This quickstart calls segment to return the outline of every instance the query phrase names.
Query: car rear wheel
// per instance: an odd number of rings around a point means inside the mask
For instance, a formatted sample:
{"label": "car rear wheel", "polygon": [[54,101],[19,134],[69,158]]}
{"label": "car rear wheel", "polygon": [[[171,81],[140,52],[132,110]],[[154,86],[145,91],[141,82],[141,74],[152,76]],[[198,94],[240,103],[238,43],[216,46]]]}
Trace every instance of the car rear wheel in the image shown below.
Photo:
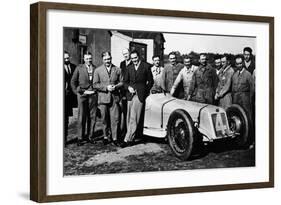
{"label": "car rear wheel", "polygon": [[194,144],[194,131],[193,122],[189,114],[182,110],[175,110],[171,115],[168,122],[168,138],[169,144],[173,152],[176,156],[182,160],[187,160],[190,156],[191,155]]}
{"label": "car rear wheel", "polygon": [[226,110],[230,130],[235,133],[236,137],[235,136],[235,141],[238,146],[243,147],[247,145],[249,140],[250,128],[250,124],[248,119],[249,119],[244,109],[240,106],[236,104],[234,104],[229,107]]}

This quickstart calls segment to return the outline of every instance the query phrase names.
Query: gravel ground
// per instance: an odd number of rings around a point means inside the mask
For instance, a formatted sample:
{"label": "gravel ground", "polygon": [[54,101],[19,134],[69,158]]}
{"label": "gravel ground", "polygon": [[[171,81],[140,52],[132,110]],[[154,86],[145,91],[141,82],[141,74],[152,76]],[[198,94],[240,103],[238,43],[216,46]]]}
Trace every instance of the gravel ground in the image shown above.
{"label": "gravel ground", "polygon": [[[156,139],[147,137],[139,143],[133,146],[124,148],[120,148],[110,144],[105,146],[99,141],[95,144],[86,143],[82,146],[78,147],[76,144],[76,117],[71,117],[70,121],[68,141],[68,145],[64,150],[64,175],[87,175],[98,174],[121,173],[135,172],[156,171],[163,171],[212,168],[243,167],[255,166],[255,149],[238,149],[232,146],[232,144],[224,142],[208,145],[203,147],[199,154],[195,155],[188,161],[182,161],[175,157],[167,143],[163,140]],[[97,125],[97,135],[101,134],[99,131],[99,122]],[[76,109],[73,115],[76,116]]]}

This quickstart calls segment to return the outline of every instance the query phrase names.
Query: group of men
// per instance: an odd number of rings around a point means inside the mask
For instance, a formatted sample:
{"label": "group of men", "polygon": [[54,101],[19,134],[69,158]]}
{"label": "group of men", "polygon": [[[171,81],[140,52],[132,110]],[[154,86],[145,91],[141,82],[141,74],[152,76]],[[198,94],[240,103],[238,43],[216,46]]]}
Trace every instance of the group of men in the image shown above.
{"label": "group of men", "polygon": [[178,96],[179,85],[183,86],[183,99],[208,104],[214,104],[226,108],[233,104],[239,104],[245,109],[250,119],[253,119],[254,96],[255,66],[251,48],[247,47],[243,49],[243,55],[239,55],[235,56],[235,65],[232,66],[228,55],[216,56],[213,66],[207,62],[207,54],[201,53],[199,57],[199,66],[193,65],[191,56],[185,56],[183,60],[183,64],[178,62],[176,53],[172,52],[169,55],[169,63],[162,68],[159,56],[153,56],[153,65],[141,60],[138,51],[123,50],[124,61],[121,62],[119,68],[112,64],[112,57],[110,52],[103,52],[101,56],[103,64],[97,68],[92,63],[92,55],[88,51],[84,55],[84,64],[80,64],[76,68],[70,63],[68,52],[64,53],[65,71],[65,144],[67,140],[68,118],[72,113],[71,100],[76,93],[77,97],[78,110],[77,145],[80,146],[86,141],[95,143],[94,129],[95,127],[97,110],[100,110],[103,134],[103,141],[104,145],[112,143],[117,146],[124,147],[132,145],[137,135],[141,134],[143,115],[143,110],[146,98],[149,94],[162,93],[169,93],[174,96]]}
{"label": "group of men", "polygon": [[[150,90],[153,85],[153,77],[150,69],[151,65],[141,60],[138,51],[129,52],[126,48],[123,52],[125,59],[120,65],[120,68],[112,64],[112,57],[110,52],[103,52],[101,56],[103,63],[101,66],[97,67],[92,64],[92,54],[87,51],[84,55],[84,64],[78,65],[70,77],[65,77],[66,86],[65,97],[65,110],[69,99],[68,95],[72,95],[70,88],[77,97],[78,106],[77,145],[80,146],[86,141],[93,143],[96,142],[94,134],[96,120],[97,110],[99,110],[101,115],[100,117],[102,125],[103,137],[103,141],[104,145],[111,143],[117,146],[125,147],[132,145],[140,127],[143,106],[146,98],[149,94]],[[66,51],[64,54],[65,66],[65,75],[68,76],[69,55]],[[67,141],[67,134],[68,118],[72,114],[65,111],[66,115],[65,126],[65,146]]]}

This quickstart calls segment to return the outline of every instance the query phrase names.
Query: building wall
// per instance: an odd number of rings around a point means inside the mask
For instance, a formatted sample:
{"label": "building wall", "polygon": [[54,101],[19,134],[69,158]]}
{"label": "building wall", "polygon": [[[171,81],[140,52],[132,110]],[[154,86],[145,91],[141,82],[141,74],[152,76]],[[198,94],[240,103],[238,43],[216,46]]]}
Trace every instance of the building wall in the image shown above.
{"label": "building wall", "polygon": [[129,47],[129,43],[132,39],[123,35],[118,33],[119,32],[113,32],[112,36],[111,37],[111,47],[112,61],[114,65],[119,66],[121,61],[125,60],[122,54],[122,50],[130,48]]}
{"label": "building wall", "polygon": [[77,65],[81,62],[80,61],[81,57],[80,58],[81,48],[83,46],[76,38],[80,35],[78,34],[86,35],[87,37],[87,41],[85,46],[85,50],[87,50],[91,52],[93,56],[93,64],[97,66],[101,65],[102,63],[101,53],[105,51],[110,51],[111,46],[111,36],[108,30],[102,30],[82,28],[78,29],[74,28],[65,28],[64,31],[64,50],[68,51],[70,54],[71,58],[71,62],[72,62]]}
{"label": "building wall", "polygon": [[111,50],[111,37],[110,33],[106,30],[92,30],[90,35],[92,39],[92,40],[89,45],[89,50],[91,50],[93,55],[93,61],[94,65],[99,66],[104,62],[102,62],[102,58],[101,56],[102,52],[109,51]]}
{"label": "building wall", "polygon": [[[71,58],[71,62],[77,65],[81,62],[81,47],[84,46],[79,43],[78,38],[79,34],[86,35],[87,39],[86,45],[84,45],[85,49],[91,52],[93,56],[93,64],[97,66],[101,65],[102,63],[101,53],[105,51],[110,51],[112,54],[112,60],[114,65],[119,66],[120,62],[124,60],[122,53],[122,49],[129,48],[129,43],[134,40],[132,38],[124,35],[115,31],[110,32],[107,30],[103,30],[83,28],[64,28],[64,49],[70,53]],[[152,63],[152,55],[159,54],[158,50],[159,50],[155,44],[153,39],[134,39],[135,42],[143,43],[147,45],[147,62]]]}
{"label": "building wall", "polygon": [[77,52],[79,49],[79,45],[78,43],[74,43],[73,40],[77,32],[79,32],[79,29],[68,28],[64,28],[63,49],[64,48],[65,51],[69,52],[71,58],[71,62],[77,65],[79,64],[79,52]]}

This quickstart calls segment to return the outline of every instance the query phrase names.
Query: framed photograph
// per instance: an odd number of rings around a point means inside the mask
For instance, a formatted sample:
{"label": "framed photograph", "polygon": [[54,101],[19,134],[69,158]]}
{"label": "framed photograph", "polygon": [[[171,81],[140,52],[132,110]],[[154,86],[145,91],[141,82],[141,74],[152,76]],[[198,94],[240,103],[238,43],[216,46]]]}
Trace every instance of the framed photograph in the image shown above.
{"label": "framed photograph", "polygon": [[46,202],[171,194],[274,187],[274,17],[148,9],[40,2],[30,5],[30,133],[30,197],[33,201]]}

